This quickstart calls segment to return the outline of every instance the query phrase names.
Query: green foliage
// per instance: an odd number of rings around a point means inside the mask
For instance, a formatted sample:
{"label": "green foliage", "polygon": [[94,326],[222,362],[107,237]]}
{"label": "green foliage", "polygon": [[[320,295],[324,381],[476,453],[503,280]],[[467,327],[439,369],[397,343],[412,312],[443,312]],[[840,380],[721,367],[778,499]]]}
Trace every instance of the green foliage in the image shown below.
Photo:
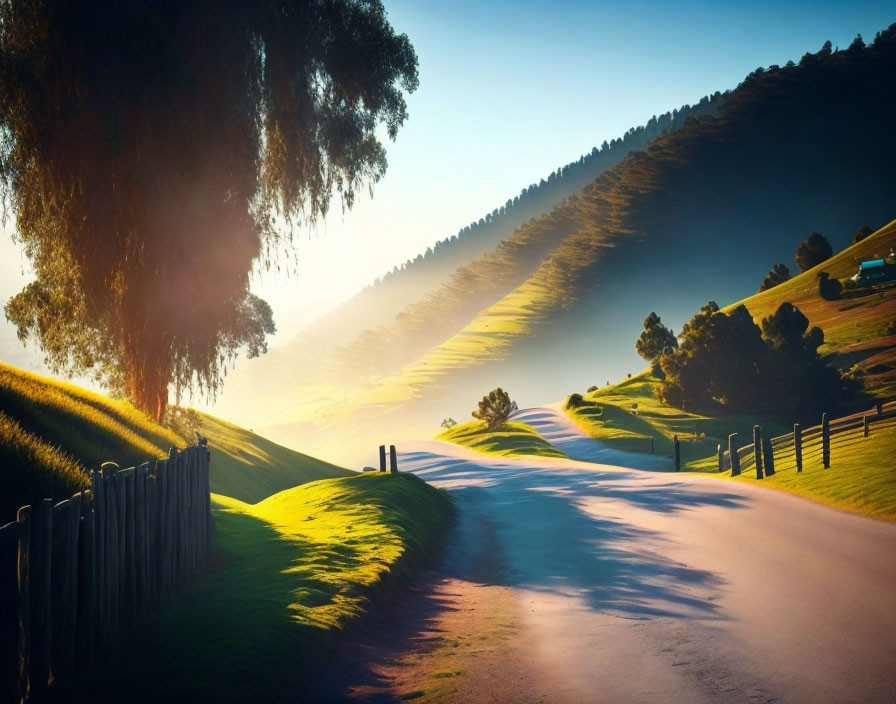
{"label": "green foliage", "polygon": [[765,277],[761,283],[759,290],[761,292],[783,283],[791,278],[791,274],[789,269],[784,263],[776,263]]}
{"label": "green foliage", "polygon": [[795,257],[796,262],[802,271],[806,271],[820,264],[830,258],[833,254],[833,250],[828,240],[820,232],[813,232],[807,239],[800,243],[797,249]]}
{"label": "green foliage", "polygon": [[832,410],[855,389],[844,385],[839,373],[821,360],[817,350],[824,341],[823,331],[816,327],[809,330],[807,318],[789,302],[782,303],[774,314],[762,320],[761,331],[744,305],[740,305],[727,314],[711,301],[683,328],[680,348],[659,358],[665,376],[658,389],[659,400],[677,408],[702,411],[756,411],[766,409],[785,418],[800,420],[807,416]]}
{"label": "green foliage", "polygon": [[587,392],[590,393],[595,391],[598,390],[599,387],[595,386],[597,385],[593,385],[589,387],[588,386]]}
{"label": "green foliage", "polygon": [[457,423],[452,417],[448,417],[442,420],[441,427],[444,429],[449,429],[457,425]]}
{"label": "green foliage", "polygon": [[852,242],[857,243],[863,240],[872,234],[873,234],[874,230],[870,227],[868,225],[864,225],[858,229],[854,235]]}
{"label": "green foliage", "polygon": [[511,401],[508,393],[499,387],[493,390],[483,397],[479,404],[478,410],[471,412],[473,417],[485,422],[488,429],[492,430],[497,428],[504,424],[513,410]]}
{"label": "green foliage", "polygon": [[828,272],[823,271],[818,273],[817,277],[818,281],[818,293],[824,300],[833,301],[839,299],[843,289],[843,286],[839,280],[835,278],[831,278]]}
{"label": "green foliage", "polygon": [[666,350],[677,348],[678,342],[674,333],[663,325],[660,318],[655,312],[651,312],[644,321],[644,329],[636,343],[636,350],[639,355],[648,360],[655,359]]}
{"label": "green foliage", "polygon": [[0,174],[24,249],[35,270],[36,280],[8,304],[7,313],[23,337],[37,337],[53,369],[95,374],[111,385],[122,385],[135,404],[160,421],[167,401],[169,382],[215,394],[227,365],[242,348],[259,355],[274,328],[269,305],[249,293],[249,273],[256,262],[270,263],[287,240],[278,229],[284,220],[294,227],[325,215],[334,190],[350,208],[359,189],[376,182],[386,171],[386,156],[378,137],[381,126],[391,139],[408,116],[404,96],[418,86],[417,58],[407,36],[394,34],[381,3],[338,0],[324,3],[236,2],[122,3],[13,0],[0,6]]}
{"label": "green foliage", "polygon": [[[564,404],[564,409],[567,410],[586,407],[598,407],[595,414],[599,415],[600,411],[600,407],[596,402],[587,400],[580,393],[572,393],[567,398]],[[595,387],[592,391],[597,389]]]}

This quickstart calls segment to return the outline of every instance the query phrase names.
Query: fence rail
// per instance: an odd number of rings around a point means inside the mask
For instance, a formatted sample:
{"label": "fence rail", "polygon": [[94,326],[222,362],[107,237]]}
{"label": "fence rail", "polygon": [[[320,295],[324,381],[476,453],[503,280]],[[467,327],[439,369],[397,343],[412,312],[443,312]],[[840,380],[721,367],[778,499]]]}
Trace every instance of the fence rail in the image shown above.
{"label": "fence rail", "polygon": [[205,441],[182,451],[172,449],[168,458],[121,470],[109,462],[92,475],[91,488],[58,503],[50,499],[19,509],[16,521],[0,527],[0,597],[5,615],[0,620],[0,668],[0,701],[24,703],[44,699],[51,684],[69,679],[76,669],[89,668],[118,651],[124,638],[154,609],[166,603],[186,584],[207,557],[211,527],[208,451]]}
{"label": "fence rail", "polygon": [[791,433],[763,439],[761,427],[755,426],[753,442],[739,446],[737,434],[733,434],[729,439],[729,450],[719,447],[719,472],[732,470],[732,476],[736,476],[745,471],[755,471],[758,480],[775,473],[775,464],[783,455],[793,453],[797,472],[802,472],[805,462],[818,463],[826,469],[831,466],[831,437],[860,432],[862,437],[867,437],[873,425],[896,418],[896,401],[884,404],[878,403],[875,408],[863,413],[858,413],[831,420],[824,413],[821,424],[803,430],[797,423]]}

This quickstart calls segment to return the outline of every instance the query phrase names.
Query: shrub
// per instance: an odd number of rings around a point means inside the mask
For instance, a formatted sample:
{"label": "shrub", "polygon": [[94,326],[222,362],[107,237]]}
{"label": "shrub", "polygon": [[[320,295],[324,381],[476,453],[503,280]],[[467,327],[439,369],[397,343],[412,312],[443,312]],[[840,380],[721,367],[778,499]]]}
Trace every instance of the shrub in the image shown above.
{"label": "shrub", "polygon": [[819,295],[825,300],[831,301],[839,299],[843,290],[843,286],[837,278],[830,278],[828,272],[821,271],[818,275],[818,287]]}
{"label": "shrub", "polygon": [[800,243],[797,249],[795,259],[797,264],[802,271],[806,271],[829,259],[833,254],[832,248],[828,240],[821,233],[813,232],[807,239]]}
{"label": "shrub", "polygon": [[512,403],[508,393],[499,387],[493,390],[483,397],[479,404],[478,410],[472,412],[472,416],[480,420],[484,421],[489,429],[494,429],[499,427],[505,423],[512,411]]}
{"label": "shrub", "polygon": [[863,240],[869,236],[874,232],[871,227],[865,225],[857,230],[853,238],[853,243],[857,243]]}
{"label": "shrub", "polygon": [[586,400],[580,393],[573,393],[568,396],[564,405],[564,409],[569,410],[586,407],[596,407],[601,408],[597,402]]}
{"label": "shrub", "polygon": [[593,392],[599,389],[598,388],[596,385],[591,385],[587,390],[588,394],[589,393]]}
{"label": "shrub", "polygon": [[792,277],[789,269],[784,263],[776,263],[766,275],[761,284],[759,290],[761,292],[767,290],[787,281]]}
{"label": "shrub", "polygon": [[458,424],[452,417],[448,417],[444,419],[441,424],[441,427],[445,429],[449,429]]}

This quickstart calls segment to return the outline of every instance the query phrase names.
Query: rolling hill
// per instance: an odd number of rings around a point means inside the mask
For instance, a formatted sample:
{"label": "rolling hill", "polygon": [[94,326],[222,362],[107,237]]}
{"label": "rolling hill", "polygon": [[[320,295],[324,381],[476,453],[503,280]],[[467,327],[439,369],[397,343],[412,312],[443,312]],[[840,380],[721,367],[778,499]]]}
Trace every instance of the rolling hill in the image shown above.
{"label": "rolling hill", "polygon": [[[739,300],[752,293],[773,262],[790,260],[798,242],[812,231],[825,232],[839,249],[861,224],[892,220],[892,171],[896,148],[889,136],[894,97],[887,87],[896,76],[896,29],[890,28],[867,47],[857,44],[841,52],[827,46],[794,64],[758,69],[725,98],[717,113],[690,119],[680,129],[658,136],[645,151],[637,151],[543,215],[518,228],[496,251],[458,270],[437,294],[417,304],[388,331],[370,332],[349,355],[369,367],[320,378],[287,355],[245,365],[246,376],[276,379],[278,387],[261,395],[268,411],[254,423],[281,443],[313,448],[314,453],[354,460],[374,451],[376,444],[435,433],[442,416],[464,417],[480,394],[500,384],[524,406],[555,397],[557,388],[582,388],[635,370],[641,365],[631,348],[645,315],[653,309],[676,328],[708,299]],[[225,391],[225,408],[245,398],[238,385]],[[401,340],[412,340],[414,360],[407,361]],[[394,361],[394,367],[384,373],[378,359]]]}
{"label": "rolling hill", "polygon": [[[786,301],[794,304],[809,320],[809,325],[821,327],[826,341],[819,351],[835,367],[862,380],[864,393],[855,401],[854,411],[865,411],[874,401],[896,399],[896,287],[875,290],[870,288],[847,291],[839,300],[825,300],[818,293],[818,273],[824,271],[842,280],[856,272],[856,262],[884,256],[896,248],[896,220],[869,237],[843,250],[817,266],[781,284],[723,308],[726,313],[743,304],[758,324]],[[791,426],[762,416],[737,414],[713,417],[671,408],[660,403],[657,398],[658,379],[647,370],[631,378],[583,394],[586,399],[600,404],[600,414],[592,407],[566,410],[572,419],[588,434],[615,448],[645,453],[652,444],[658,454],[670,454],[672,434],[676,434],[682,442],[682,462],[694,469],[715,469],[717,444],[726,445],[728,434],[735,432],[748,439],[753,425],[760,424],[774,435],[787,433]]]}
{"label": "rolling hill", "polygon": [[[0,524],[12,519],[18,507],[46,497],[63,499],[88,485],[88,472],[98,468],[104,461],[112,461],[123,467],[166,456],[170,447],[183,447],[192,441],[156,423],[125,401],[117,400],[59,381],[0,364],[0,467],[4,489],[0,503]],[[350,471],[280,446],[253,433],[211,416],[203,415],[200,431],[208,439],[213,458],[210,481],[213,491],[253,504],[281,490],[319,479],[352,475]]]}

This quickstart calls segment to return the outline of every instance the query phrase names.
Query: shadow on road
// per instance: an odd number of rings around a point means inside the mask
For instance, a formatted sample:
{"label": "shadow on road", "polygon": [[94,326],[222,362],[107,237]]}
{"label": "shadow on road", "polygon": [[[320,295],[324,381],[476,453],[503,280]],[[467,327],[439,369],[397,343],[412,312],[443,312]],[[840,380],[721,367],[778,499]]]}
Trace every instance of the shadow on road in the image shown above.
{"label": "shadow on road", "polygon": [[320,679],[329,680],[322,695],[306,697],[314,701],[349,699],[353,693],[365,701],[393,701],[390,678],[381,674],[401,667],[410,653],[420,657],[440,646],[446,634],[439,631],[439,621],[456,601],[444,585],[491,585],[580,598],[589,609],[627,619],[678,618],[723,619],[711,598],[725,585],[717,575],[673,561],[664,555],[664,539],[659,533],[635,525],[623,515],[630,511],[643,511],[670,516],[708,505],[735,510],[747,505],[748,499],[722,490],[709,491],[671,476],[632,471],[530,467],[524,461],[492,459],[480,461],[421,451],[402,454],[400,466],[449,491],[460,513],[441,559],[418,584],[405,589],[395,612],[383,615],[346,640],[335,668]]}

